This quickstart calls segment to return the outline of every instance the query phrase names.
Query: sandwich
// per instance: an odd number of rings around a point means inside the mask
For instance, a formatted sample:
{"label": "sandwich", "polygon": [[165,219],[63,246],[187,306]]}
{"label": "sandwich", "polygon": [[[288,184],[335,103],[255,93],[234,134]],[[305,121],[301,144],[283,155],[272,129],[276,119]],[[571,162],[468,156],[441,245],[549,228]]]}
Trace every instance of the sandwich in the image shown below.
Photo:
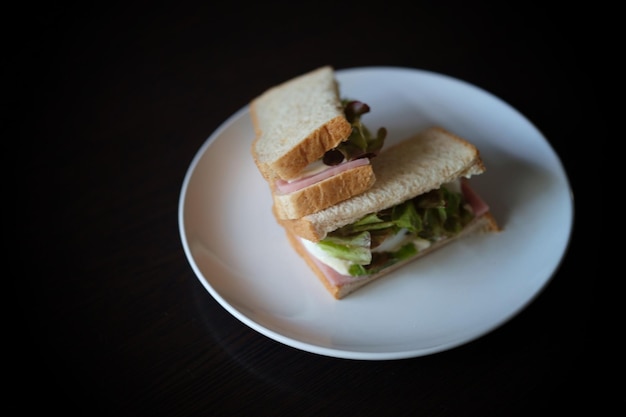
{"label": "sandwich", "polygon": [[440,127],[432,127],[389,147],[371,162],[377,179],[370,189],[361,194],[320,211],[297,219],[276,219],[284,228],[291,245],[334,297],[340,299],[400,267],[460,238],[477,232],[494,232],[500,229],[488,206],[472,188],[469,179],[486,171],[477,147],[460,137]]}
{"label": "sandwich", "polygon": [[251,153],[258,169],[269,184],[273,198],[274,211],[277,217],[283,219],[296,219],[319,211],[363,192],[371,187],[375,181],[375,174],[369,161],[381,151],[387,132],[383,126],[373,135],[361,121],[362,116],[371,110],[366,103],[341,97],[339,93],[339,86],[331,66],[324,66],[268,89],[250,102],[250,114],[255,133]]}

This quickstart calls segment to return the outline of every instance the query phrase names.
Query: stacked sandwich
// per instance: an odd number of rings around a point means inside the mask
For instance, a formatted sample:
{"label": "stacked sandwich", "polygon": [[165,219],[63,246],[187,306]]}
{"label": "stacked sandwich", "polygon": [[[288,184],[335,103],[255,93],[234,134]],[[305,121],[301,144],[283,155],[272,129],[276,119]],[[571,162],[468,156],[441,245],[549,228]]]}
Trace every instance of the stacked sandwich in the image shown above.
{"label": "stacked sandwich", "polygon": [[290,243],[328,290],[336,299],[340,299],[405,264],[469,233],[500,230],[487,205],[471,188],[468,179],[485,171],[479,152],[474,145],[440,127],[432,127],[416,134],[393,146],[383,147],[386,134],[385,128],[379,128],[375,136],[366,128],[361,119],[370,110],[366,103],[341,98],[332,66],[325,66],[271,88],[252,101],[250,111],[255,131],[251,152],[258,169],[268,182],[273,198],[273,212],[277,221],[285,230]]}

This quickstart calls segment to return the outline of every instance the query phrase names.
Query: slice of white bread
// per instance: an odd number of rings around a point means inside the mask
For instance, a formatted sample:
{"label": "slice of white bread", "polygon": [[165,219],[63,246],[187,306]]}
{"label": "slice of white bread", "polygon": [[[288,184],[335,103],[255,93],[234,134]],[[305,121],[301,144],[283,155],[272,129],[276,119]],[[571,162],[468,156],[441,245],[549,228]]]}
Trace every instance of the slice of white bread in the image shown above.
{"label": "slice of white bread", "polygon": [[272,186],[273,210],[276,217],[282,219],[297,219],[324,209],[368,190],[374,183],[376,178],[371,164],[367,164],[338,174],[300,190],[287,194],[278,194]]}
{"label": "slice of white bread", "polygon": [[499,226],[490,212],[476,218],[470,223],[458,234],[453,237],[441,240],[435,243],[426,249],[419,252],[413,257],[406,259],[395,264],[374,274],[361,277],[342,283],[336,283],[328,277],[318,261],[308,252],[302,243],[301,239],[286,229],[286,234],[292,247],[306,262],[309,267],[332,295],[335,299],[341,299],[370,283],[382,277],[387,275],[405,265],[422,257],[447,244],[474,233],[492,232],[499,231]]}
{"label": "slice of white bread", "polygon": [[252,144],[251,152],[258,169],[267,181],[271,182],[276,179],[291,180],[299,176],[302,170],[311,163],[320,159],[325,152],[334,148],[349,137],[352,129],[351,125],[345,117],[339,93],[339,89],[332,66],[325,66],[294,78],[267,90],[250,102],[250,113],[255,132],[255,137]]}
{"label": "slice of white bread", "polygon": [[273,210],[277,221],[291,233],[314,242],[318,241],[326,237],[327,233],[354,222],[366,215],[401,203],[410,198],[438,188],[443,184],[461,177],[467,178],[485,172],[485,167],[476,146],[440,127],[431,127],[399,143],[387,148],[371,161],[376,177],[376,181],[369,190],[315,213],[296,219],[283,219],[276,215],[276,206]]}

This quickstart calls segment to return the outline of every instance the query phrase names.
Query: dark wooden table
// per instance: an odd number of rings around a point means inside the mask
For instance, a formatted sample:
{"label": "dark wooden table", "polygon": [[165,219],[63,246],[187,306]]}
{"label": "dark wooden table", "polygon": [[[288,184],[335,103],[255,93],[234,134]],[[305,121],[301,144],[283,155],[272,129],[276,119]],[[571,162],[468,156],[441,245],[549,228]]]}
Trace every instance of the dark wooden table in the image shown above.
{"label": "dark wooden table", "polygon": [[[605,390],[596,348],[603,343],[593,315],[601,284],[583,273],[587,261],[600,262],[593,241],[580,237],[590,232],[582,182],[589,178],[589,163],[602,157],[576,145],[602,129],[588,69],[599,52],[585,46],[587,36],[570,16],[524,4],[499,6],[415,4],[407,9],[389,4],[322,7],[320,3],[297,7],[291,4],[266,19],[270,6],[205,5],[166,7],[149,4],[47,6],[22,12],[10,43],[9,77],[11,89],[7,126],[16,123],[17,130],[5,130],[5,160],[17,181],[17,192],[4,198],[14,216],[5,219],[17,237],[12,271],[3,275],[13,283],[7,320],[20,324],[10,344],[16,349],[15,377],[7,382],[30,394],[14,404],[17,412],[37,407],[67,415],[156,416],[230,415],[345,416],[535,416],[575,410],[600,412],[604,407],[624,407],[624,400]],[[226,119],[266,87],[325,64],[343,68],[384,65],[426,69],[465,80],[495,94],[523,113],[542,131],[561,158],[576,197],[575,225],[568,253],[546,289],[519,315],[486,336],[454,349],[427,356],[389,361],[360,361],[322,356],[287,347],[254,331],[229,314],[200,284],[185,257],[178,232],[178,199],[186,169],[204,140]],[[596,133],[593,138],[600,145],[607,139]]]}

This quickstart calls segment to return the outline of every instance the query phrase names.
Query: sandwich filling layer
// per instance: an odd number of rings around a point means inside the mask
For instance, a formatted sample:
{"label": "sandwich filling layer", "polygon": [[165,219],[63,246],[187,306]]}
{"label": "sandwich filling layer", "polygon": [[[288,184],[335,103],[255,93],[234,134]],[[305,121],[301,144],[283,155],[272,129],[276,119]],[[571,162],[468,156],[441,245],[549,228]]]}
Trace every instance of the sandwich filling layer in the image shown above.
{"label": "sandwich filling layer", "polygon": [[373,275],[400,262],[413,257],[440,241],[456,236],[468,223],[489,211],[489,207],[470,187],[467,179],[463,178],[446,184],[441,187],[379,212],[366,215],[356,222],[329,233],[327,237],[316,243],[300,238],[301,242],[330,282],[338,286]]}

